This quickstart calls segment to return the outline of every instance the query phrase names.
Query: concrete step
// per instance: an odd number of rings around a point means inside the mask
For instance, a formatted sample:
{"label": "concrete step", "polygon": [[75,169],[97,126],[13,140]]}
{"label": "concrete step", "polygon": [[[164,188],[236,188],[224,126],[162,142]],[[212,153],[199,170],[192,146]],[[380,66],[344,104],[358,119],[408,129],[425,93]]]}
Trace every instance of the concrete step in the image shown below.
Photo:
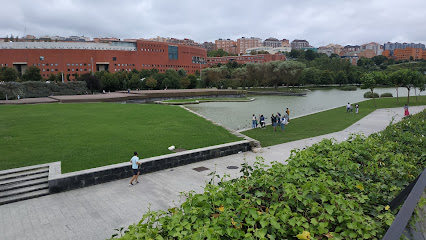
{"label": "concrete step", "polygon": [[23,172],[32,170],[41,169],[47,169],[50,167],[45,165],[39,166],[41,165],[34,165],[36,166],[32,166],[17,168],[5,170],[0,171],[0,176],[6,175],[14,173]]}
{"label": "concrete step", "polygon": [[9,197],[0,198],[0,205],[2,205],[15,202],[33,198],[41,197],[42,196],[49,195],[49,190],[47,189],[41,189],[43,190],[39,190],[25,193],[17,195],[7,196]]}
{"label": "concrete step", "polygon": [[4,198],[10,197],[11,196],[15,196],[26,193],[40,190],[47,189],[48,192],[48,183],[43,183],[41,184],[34,185],[32,186],[28,186],[10,190],[0,192],[0,201]]}
{"label": "concrete step", "polygon": [[49,170],[48,166],[43,168],[39,168],[30,170],[13,172],[6,174],[1,175],[0,178],[0,182],[4,181],[5,180],[22,177],[25,176],[32,175],[40,173],[48,172]]}
{"label": "concrete step", "polygon": [[[22,181],[16,181],[8,184],[4,184],[0,185],[0,193],[3,192],[21,188],[32,186],[40,184],[47,184],[48,182],[47,174],[45,177],[41,178],[34,179]],[[33,176],[35,175],[30,175]],[[19,179],[21,179],[20,177]]]}
{"label": "concrete step", "polygon": [[24,176],[17,178],[12,178],[1,181],[0,182],[0,189],[1,189],[3,185],[15,184],[23,181],[27,181],[44,178],[48,179],[49,173],[47,172],[42,172],[37,174]]}

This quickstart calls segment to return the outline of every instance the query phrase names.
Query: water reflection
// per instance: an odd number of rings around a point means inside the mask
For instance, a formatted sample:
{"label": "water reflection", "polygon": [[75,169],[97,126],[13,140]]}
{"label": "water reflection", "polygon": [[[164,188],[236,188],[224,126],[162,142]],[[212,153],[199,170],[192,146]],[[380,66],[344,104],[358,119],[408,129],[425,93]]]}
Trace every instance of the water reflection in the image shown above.
{"label": "water reflection", "polygon": [[[235,130],[243,129],[251,127],[251,119],[253,113],[258,117],[261,113],[268,118],[266,123],[270,123],[270,114],[280,112],[282,115],[287,107],[291,112],[291,117],[295,117],[335,107],[346,105],[348,102],[352,103],[365,100],[363,94],[369,90],[359,89],[356,91],[343,91],[335,89],[321,90],[315,90],[308,92],[306,96],[263,96],[259,95],[253,96],[256,100],[252,102],[215,102],[203,103],[195,105],[185,105],[189,108],[223,125]],[[374,90],[379,94],[390,92],[396,97],[396,88],[379,88]],[[399,96],[403,97],[407,96],[407,92],[406,88],[399,88]],[[410,95],[414,96],[414,91],[410,90]],[[426,92],[422,92],[421,95],[426,95]]]}

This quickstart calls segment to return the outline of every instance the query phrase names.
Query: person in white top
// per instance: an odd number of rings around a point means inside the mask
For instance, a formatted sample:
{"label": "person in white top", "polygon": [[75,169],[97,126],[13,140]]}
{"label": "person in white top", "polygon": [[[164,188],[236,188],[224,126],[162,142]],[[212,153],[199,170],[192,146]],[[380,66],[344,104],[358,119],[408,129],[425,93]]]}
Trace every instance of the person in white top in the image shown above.
{"label": "person in white top", "polygon": [[135,180],[135,183],[139,183],[138,180],[138,176],[140,175],[139,166],[137,166],[142,164],[139,162],[138,153],[135,151],[133,156],[130,161],[132,164],[133,177],[132,178],[130,182],[129,186],[133,185],[133,181]]}

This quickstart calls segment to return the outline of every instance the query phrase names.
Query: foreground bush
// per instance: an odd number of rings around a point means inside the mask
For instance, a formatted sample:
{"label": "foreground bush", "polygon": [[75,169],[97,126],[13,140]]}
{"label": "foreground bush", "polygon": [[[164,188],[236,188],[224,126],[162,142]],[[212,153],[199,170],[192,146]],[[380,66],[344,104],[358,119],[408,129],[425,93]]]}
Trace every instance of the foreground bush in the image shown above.
{"label": "foreground bush", "polygon": [[345,91],[356,91],[357,89],[357,87],[355,86],[345,86],[341,88],[340,89],[340,90]]}
{"label": "foreground bush", "polygon": [[393,97],[392,93],[384,93],[379,96],[381,97]]}
{"label": "foreground bush", "polygon": [[[369,91],[365,93],[364,94],[364,98],[373,98],[373,94]],[[378,93],[374,93],[374,98],[379,98],[379,97]]]}
{"label": "foreground bush", "polygon": [[0,85],[0,99],[2,100],[6,99],[6,94],[9,100],[13,99],[17,99],[18,95],[22,98],[28,98],[45,97],[53,95],[79,95],[84,94],[88,91],[87,87],[86,82],[82,82],[78,81],[77,82],[59,83],[48,83],[37,81],[29,81],[20,83],[14,82],[6,82]]}
{"label": "foreground bush", "polygon": [[420,174],[426,165],[426,159],[424,155],[426,128],[426,110],[421,113],[394,125],[389,126],[383,132],[374,134],[367,138],[355,135],[345,142],[339,143],[333,140],[325,140],[304,150],[294,150],[286,165],[275,163],[269,168],[262,163],[261,158],[253,167],[243,164],[242,170],[243,176],[237,179],[226,181],[224,177],[218,185],[208,183],[203,194],[187,193],[187,200],[179,207],[163,211],[147,212],[138,224],[131,225],[122,239],[285,239],[380,239],[392,222],[396,213],[390,211],[388,204],[396,195]]}

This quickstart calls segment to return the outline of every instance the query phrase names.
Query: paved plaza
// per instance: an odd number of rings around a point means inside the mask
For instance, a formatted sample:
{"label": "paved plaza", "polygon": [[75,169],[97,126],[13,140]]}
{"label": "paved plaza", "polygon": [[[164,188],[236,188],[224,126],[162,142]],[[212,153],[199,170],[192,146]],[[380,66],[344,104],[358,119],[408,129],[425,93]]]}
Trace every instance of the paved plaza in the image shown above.
{"label": "paved plaza", "polygon": [[[391,120],[398,121],[403,117],[403,107],[395,109],[379,109],[359,121],[343,131],[264,148],[260,153],[248,152],[205,161],[152,173],[141,175],[139,179],[140,183],[130,187],[128,186],[130,178],[70,191],[0,206],[0,239],[18,239],[106,239],[116,232],[114,229],[127,226],[139,221],[148,208],[152,210],[167,209],[180,204],[179,193],[192,190],[202,193],[203,185],[211,178],[207,175],[215,169],[220,176],[226,173],[234,177],[238,176],[240,168],[236,169],[228,169],[227,166],[239,166],[245,160],[252,164],[257,156],[264,157],[266,164],[275,161],[284,163],[290,155],[291,150],[296,148],[300,149],[318,142],[325,138],[334,138],[339,141],[343,141],[352,133],[362,132],[366,135],[382,130],[389,124]],[[412,114],[422,111],[426,106],[409,107]],[[198,172],[192,168],[204,167],[210,170]],[[123,163],[131,158],[133,150],[129,149],[129,159],[123,159]],[[143,151],[139,154],[143,157]],[[278,132],[276,134],[286,134]]]}

